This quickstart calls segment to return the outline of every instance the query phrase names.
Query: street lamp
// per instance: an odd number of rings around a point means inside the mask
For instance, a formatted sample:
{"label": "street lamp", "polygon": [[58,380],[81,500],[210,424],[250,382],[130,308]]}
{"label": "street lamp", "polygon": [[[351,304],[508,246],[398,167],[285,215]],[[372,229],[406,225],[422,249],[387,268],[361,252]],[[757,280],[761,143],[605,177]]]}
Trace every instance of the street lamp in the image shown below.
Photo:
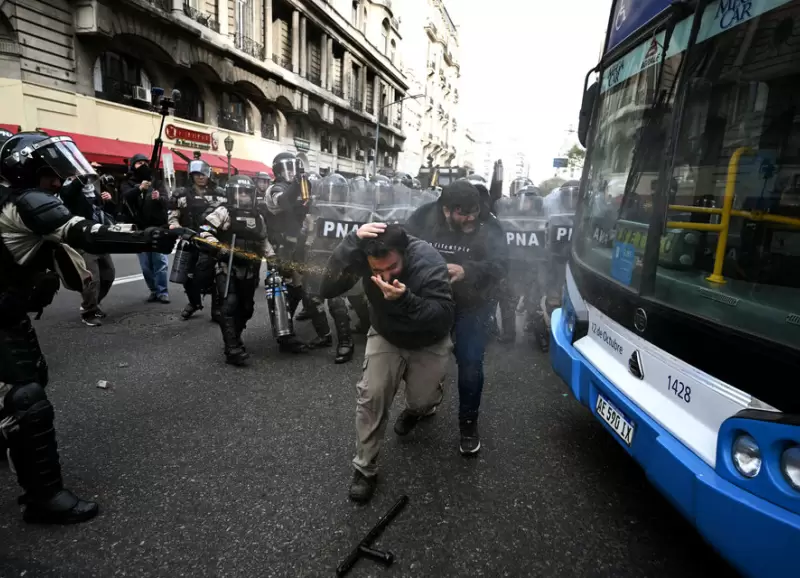
{"label": "street lamp", "polygon": [[423,98],[425,94],[420,94],[416,95],[410,95],[382,106],[378,108],[376,116],[375,146],[374,149],[374,167],[373,176],[378,174],[378,155],[379,141],[380,119],[380,113],[385,109],[395,104],[401,103],[406,100]]}
{"label": "street lamp", "polygon": [[224,146],[227,153],[227,169],[228,179],[231,175],[231,155],[234,145],[234,140],[229,134],[224,140]]}

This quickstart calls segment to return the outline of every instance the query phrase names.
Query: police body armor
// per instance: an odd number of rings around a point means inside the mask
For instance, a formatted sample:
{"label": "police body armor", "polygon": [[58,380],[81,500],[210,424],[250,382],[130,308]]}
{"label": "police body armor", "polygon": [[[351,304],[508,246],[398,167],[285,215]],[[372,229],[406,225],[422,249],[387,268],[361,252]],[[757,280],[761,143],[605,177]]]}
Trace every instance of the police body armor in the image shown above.
{"label": "police body armor", "polygon": [[228,206],[230,222],[230,228],[223,233],[220,241],[228,245],[235,234],[235,246],[237,250],[234,254],[234,266],[255,266],[260,267],[260,262],[255,262],[253,257],[263,252],[264,241],[267,237],[267,228],[261,215],[256,208],[240,208]]}
{"label": "police body armor", "polygon": [[[177,208],[178,199],[186,197],[186,208],[181,210],[179,221],[180,225],[198,232],[201,226],[210,212],[227,201],[224,190],[218,187],[214,188],[212,194],[212,187],[208,187],[206,195],[198,195],[193,187],[185,187],[174,196],[172,200],[173,207]],[[197,250],[189,243],[184,241],[179,243],[176,249],[169,278],[169,282],[183,285],[187,282],[196,262],[196,256]]]}

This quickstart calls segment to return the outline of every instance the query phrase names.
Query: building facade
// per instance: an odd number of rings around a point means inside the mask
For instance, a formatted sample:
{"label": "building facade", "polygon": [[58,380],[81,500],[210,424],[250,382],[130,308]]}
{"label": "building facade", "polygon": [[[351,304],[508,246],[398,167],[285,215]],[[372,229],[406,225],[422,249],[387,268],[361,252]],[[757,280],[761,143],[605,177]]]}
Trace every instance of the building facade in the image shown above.
{"label": "building facade", "polygon": [[416,174],[420,166],[430,164],[444,166],[457,165],[461,137],[464,127],[459,125],[458,113],[460,68],[459,62],[458,31],[442,0],[404,0],[398,4],[403,30],[403,71],[409,83],[409,95],[420,98],[410,98],[402,103],[403,115],[406,119],[407,145],[400,156],[399,165],[402,171]]}
{"label": "building facade", "polygon": [[376,122],[381,122],[379,166],[394,167],[405,140],[401,116],[380,115],[381,106],[406,95],[407,85],[396,62],[402,37],[388,0],[10,0],[0,3],[0,124],[72,134],[84,152],[113,163],[138,144],[140,152],[147,152],[158,134],[161,119],[150,103],[151,88],[160,87],[169,96],[175,88],[181,93],[164,133],[164,149],[216,158],[226,155],[220,144],[232,136],[237,167],[255,166],[248,161],[270,164],[276,153],[287,150],[302,156],[308,170],[363,174],[368,171]]}

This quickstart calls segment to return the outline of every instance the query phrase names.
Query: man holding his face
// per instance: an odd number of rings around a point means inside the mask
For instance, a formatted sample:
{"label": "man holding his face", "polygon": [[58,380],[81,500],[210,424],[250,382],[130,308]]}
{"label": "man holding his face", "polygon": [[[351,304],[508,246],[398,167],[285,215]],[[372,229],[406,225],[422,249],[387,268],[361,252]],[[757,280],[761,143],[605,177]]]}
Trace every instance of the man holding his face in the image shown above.
{"label": "man holding his face", "polygon": [[357,443],[353,465],[356,470],[349,491],[350,499],[361,502],[367,502],[374,492],[377,479],[377,461],[393,399],[402,380],[406,381],[407,412],[420,417],[432,413],[442,399],[442,384],[452,347],[450,332],[453,324],[455,307],[446,263],[436,250],[424,241],[408,236],[401,226],[370,222],[347,236],[331,256],[321,290],[322,297],[328,299],[337,297],[350,289],[361,278],[370,307],[371,328],[368,333],[362,377],[357,386],[358,394],[356,416]]}

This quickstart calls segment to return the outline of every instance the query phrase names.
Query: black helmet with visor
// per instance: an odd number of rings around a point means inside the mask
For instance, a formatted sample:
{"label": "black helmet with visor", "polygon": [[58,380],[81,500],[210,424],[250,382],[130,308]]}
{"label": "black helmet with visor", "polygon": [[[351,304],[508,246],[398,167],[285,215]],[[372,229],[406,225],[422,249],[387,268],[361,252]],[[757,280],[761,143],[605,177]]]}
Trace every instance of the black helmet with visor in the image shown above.
{"label": "black helmet with visor", "polygon": [[76,177],[84,184],[92,184],[97,178],[97,174],[69,136],[51,136],[38,132],[25,132],[10,136],[0,147],[0,176],[13,188],[37,188],[42,176],[56,176],[63,182]]}

